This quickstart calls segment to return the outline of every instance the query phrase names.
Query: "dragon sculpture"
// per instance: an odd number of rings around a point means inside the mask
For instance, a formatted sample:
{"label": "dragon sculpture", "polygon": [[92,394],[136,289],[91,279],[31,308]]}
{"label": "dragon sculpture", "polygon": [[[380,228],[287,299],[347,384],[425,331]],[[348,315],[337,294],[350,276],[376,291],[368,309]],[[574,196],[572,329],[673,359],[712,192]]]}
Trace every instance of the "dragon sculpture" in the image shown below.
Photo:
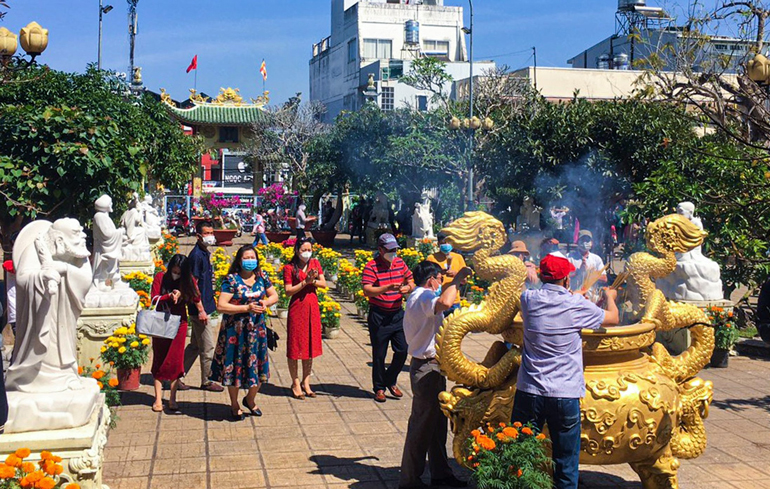
{"label": "dragon sculpture", "polygon": [[[704,312],[691,305],[668,302],[653,281],[672,272],[676,262],[675,253],[687,251],[701,244],[706,234],[679,215],[669,215],[655,221],[647,227],[647,247],[653,253],[636,253],[627,261],[628,291],[639,323],[595,332],[584,331],[586,395],[581,401],[581,463],[594,464],[628,463],[640,475],[644,489],[677,489],[678,458],[696,458],[707,447],[704,423],[712,397],[712,384],[694,376],[708,361],[714,346],[713,331]],[[487,425],[510,421],[516,386],[517,371],[521,361],[522,323],[517,319],[526,273],[523,263],[513,256],[496,254],[506,241],[502,223],[482,212],[469,212],[442,231],[457,250],[474,253],[472,263],[478,276],[492,283],[486,300],[479,305],[460,309],[445,319],[436,339],[437,356],[443,373],[458,385],[438,396],[442,410],[450,420],[454,435],[453,450],[458,463],[466,463],[470,431]],[[468,333],[481,331],[501,336],[514,346],[510,349],[496,340],[480,364],[469,359],[462,353],[461,342]],[[692,347],[673,358],[655,339],[655,332],[669,330],[689,326],[693,337]]]}

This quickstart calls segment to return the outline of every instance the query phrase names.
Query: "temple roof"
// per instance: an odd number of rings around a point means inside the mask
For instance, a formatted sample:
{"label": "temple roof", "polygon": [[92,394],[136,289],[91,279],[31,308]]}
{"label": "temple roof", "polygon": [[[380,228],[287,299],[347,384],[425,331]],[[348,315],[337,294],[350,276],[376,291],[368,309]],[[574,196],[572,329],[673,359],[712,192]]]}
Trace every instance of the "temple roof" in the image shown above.
{"label": "temple roof", "polygon": [[180,121],[189,125],[203,124],[245,126],[258,122],[267,122],[270,114],[258,106],[246,106],[214,105],[206,104],[204,105],[196,105],[188,109],[183,109],[167,105],[167,109]]}

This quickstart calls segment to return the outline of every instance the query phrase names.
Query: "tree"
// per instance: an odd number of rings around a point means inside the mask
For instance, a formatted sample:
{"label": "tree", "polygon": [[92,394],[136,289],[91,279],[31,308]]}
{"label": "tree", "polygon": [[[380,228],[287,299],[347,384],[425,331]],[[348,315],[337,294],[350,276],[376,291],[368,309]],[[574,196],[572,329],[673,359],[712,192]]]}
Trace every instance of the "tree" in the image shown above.
{"label": "tree", "polygon": [[431,92],[432,94],[432,102],[439,102],[444,109],[448,109],[449,105],[449,99],[446,87],[452,81],[452,77],[445,71],[446,63],[434,57],[426,56],[412,60],[410,71],[400,78],[399,82],[411,86],[416,89]]}
{"label": "tree", "polygon": [[308,189],[309,183],[307,177],[309,159],[308,144],[312,139],[328,130],[328,126],[320,121],[326,108],[319,102],[301,103],[301,93],[297,93],[281,106],[270,110],[270,116],[267,121],[252,124],[252,137],[246,143],[246,150],[250,161],[262,165],[263,170],[273,173],[287,171],[291,177],[290,186],[301,193]]}
{"label": "tree", "polygon": [[188,137],[152,96],[126,97],[109,75],[90,67],[84,74],[68,74],[43,68],[27,70],[19,74],[10,83],[0,86],[0,194],[5,200],[0,206],[0,225],[6,250],[11,234],[19,230],[27,220],[41,217],[52,219],[67,216],[76,217],[85,225],[92,219],[94,199],[105,192],[114,196],[116,214],[126,207],[128,195],[135,191],[142,191],[142,181],[146,178],[170,188],[178,188],[187,182],[197,168],[201,144],[197,138]]}

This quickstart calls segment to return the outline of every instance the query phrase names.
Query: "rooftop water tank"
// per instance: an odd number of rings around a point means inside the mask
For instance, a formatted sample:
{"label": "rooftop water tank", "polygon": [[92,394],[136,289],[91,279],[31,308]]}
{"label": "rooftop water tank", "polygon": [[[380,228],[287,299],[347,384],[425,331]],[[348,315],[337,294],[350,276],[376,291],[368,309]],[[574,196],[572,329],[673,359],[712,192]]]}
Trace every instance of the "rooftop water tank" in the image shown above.
{"label": "rooftop water tank", "polygon": [[646,0],[618,0],[618,11],[630,11],[634,9],[634,7],[642,7],[646,5]]}
{"label": "rooftop water tank", "polygon": [[419,22],[415,20],[407,20],[405,24],[405,40],[406,44],[414,45],[418,45],[420,43],[419,34]]}
{"label": "rooftop water tank", "polygon": [[610,69],[609,62],[610,58],[608,54],[605,53],[598,56],[597,61],[597,69]]}
{"label": "rooftop water tank", "polygon": [[614,69],[619,70],[629,70],[629,58],[627,54],[623,53],[619,53],[614,56],[613,61],[613,65]]}

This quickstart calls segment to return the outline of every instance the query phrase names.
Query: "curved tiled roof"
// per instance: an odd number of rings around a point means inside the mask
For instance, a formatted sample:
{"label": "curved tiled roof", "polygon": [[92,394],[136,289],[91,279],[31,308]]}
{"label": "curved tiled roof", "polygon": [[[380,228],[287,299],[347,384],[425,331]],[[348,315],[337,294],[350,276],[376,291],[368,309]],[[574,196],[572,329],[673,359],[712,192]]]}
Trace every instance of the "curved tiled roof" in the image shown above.
{"label": "curved tiled roof", "polygon": [[168,109],[173,115],[177,119],[184,123],[191,124],[208,124],[225,125],[246,126],[258,122],[268,122],[270,117],[269,113],[258,106],[244,106],[222,105],[200,104],[188,109],[183,109],[166,105]]}

